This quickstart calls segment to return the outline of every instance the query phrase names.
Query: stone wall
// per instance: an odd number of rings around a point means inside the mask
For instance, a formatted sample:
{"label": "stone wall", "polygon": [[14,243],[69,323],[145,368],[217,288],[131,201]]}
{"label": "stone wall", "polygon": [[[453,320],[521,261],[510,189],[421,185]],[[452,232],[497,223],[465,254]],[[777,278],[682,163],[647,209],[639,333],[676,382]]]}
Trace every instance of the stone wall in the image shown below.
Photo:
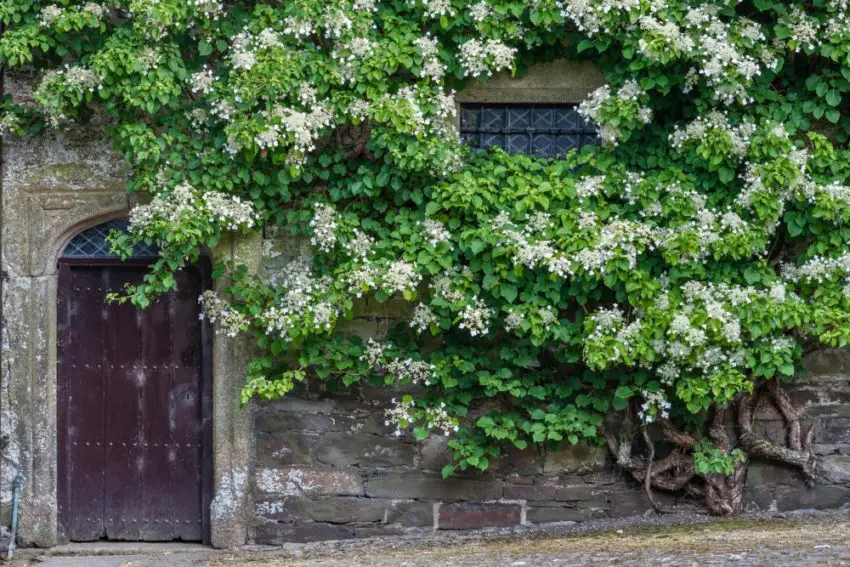
{"label": "stone wall", "polygon": [[[333,394],[321,391],[321,384],[311,384],[279,401],[254,405],[254,453],[253,492],[255,517],[250,539],[261,544],[361,537],[431,530],[448,530],[571,522],[644,514],[653,510],[641,487],[619,471],[606,449],[581,445],[547,453],[532,448],[522,451],[514,450],[500,460],[492,471],[443,479],[440,472],[450,458],[443,438],[435,437],[418,443],[410,436],[395,437],[384,423],[383,412],[397,392],[364,388]],[[804,422],[812,426],[822,476],[816,487],[807,488],[798,470],[756,461],[750,465],[747,488],[747,508],[778,511],[813,508],[839,508],[850,503],[850,351],[820,351],[807,358],[808,374],[788,390],[793,401],[801,407]],[[348,329],[362,335],[380,335],[404,306],[363,303]],[[301,245],[269,233],[263,245],[265,270],[270,278],[280,274]],[[775,408],[765,398],[757,409],[756,432],[784,444],[785,425]],[[684,495],[658,495],[667,507],[693,506]]]}

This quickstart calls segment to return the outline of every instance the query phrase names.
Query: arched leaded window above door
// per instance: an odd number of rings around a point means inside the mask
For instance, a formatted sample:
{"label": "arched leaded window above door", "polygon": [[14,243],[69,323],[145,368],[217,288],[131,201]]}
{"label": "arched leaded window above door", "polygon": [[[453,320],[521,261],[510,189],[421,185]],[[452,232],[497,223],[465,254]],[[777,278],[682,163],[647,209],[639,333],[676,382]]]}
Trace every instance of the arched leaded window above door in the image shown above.
{"label": "arched leaded window above door", "polygon": [[[71,239],[63,251],[61,257],[82,259],[89,258],[118,258],[111,250],[111,246],[107,238],[112,230],[128,233],[129,221],[125,218],[111,220],[89,228],[79,233]],[[136,247],[132,257],[140,259],[149,258],[157,258],[159,249],[154,245],[149,245],[142,243]]]}

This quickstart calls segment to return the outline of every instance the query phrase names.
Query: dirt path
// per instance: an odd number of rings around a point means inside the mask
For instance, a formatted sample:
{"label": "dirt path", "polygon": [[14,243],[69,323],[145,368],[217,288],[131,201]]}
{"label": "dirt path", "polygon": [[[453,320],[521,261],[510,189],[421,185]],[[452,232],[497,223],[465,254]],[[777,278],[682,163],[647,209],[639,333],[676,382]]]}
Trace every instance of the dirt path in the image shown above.
{"label": "dirt path", "polygon": [[732,520],[680,525],[642,525],[581,534],[523,533],[506,536],[495,534],[438,534],[422,538],[384,538],[372,540],[292,545],[272,550],[198,551],[160,552],[146,555],[116,556],[43,557],[16,561],[15,566],[74,567],[277,567],[302,566],[329,567],[506,567],[611,565],[624,566],[770,566],[813,565],[850,566],[850,513],[836,513],[801,519],[760,520]]}

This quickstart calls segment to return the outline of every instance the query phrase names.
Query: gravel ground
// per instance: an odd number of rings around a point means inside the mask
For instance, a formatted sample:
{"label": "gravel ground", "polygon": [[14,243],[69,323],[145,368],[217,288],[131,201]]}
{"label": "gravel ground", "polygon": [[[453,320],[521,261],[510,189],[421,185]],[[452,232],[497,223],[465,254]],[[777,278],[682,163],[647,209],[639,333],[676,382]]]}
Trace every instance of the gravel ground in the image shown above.
{"label": "gravel ground", "polygon": [[734,520],[710,521],[703,517],[685,516],[667,516],[578,524],[545,531],[441,533],[420,537],[377,538],[368,540],[291,545],[270,549],[248,548],[236,551],[215,551],[196,548],[170,551],[165,545],[142,555],[94,555],[98,553],[115,553],[107,547],[79,546],[63,550],[73,556],[39,556],[28,550],[22,550],[23,557],[13,562],[16,567],[38,566],[53,567],[266,567],[310,566],[321,567],[506,567],[611,565],[626,566],[743,566],[850,565],[850,512],[795,515],[788,517],[750,516]]}

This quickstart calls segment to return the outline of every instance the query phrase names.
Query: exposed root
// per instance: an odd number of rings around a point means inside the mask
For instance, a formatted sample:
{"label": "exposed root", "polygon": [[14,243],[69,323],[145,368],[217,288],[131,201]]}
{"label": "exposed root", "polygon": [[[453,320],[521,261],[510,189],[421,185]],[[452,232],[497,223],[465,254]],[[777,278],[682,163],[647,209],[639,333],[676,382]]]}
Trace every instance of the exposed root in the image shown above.
{"label": "exposed root", "polygon": [[[726,475],[721,473],[699,474],[695,472],[692,452],[696,444],[695,437],[679,430],[668,420],[660,420],[663,440],[673,447],[667,456],[657,460],[655,443],[644,425],[638,426],[634,419],[634,408],[630,405],[626,409],[616,435],[603,430],[607,444],[619,467],[641,483],[653,507],[659,512],[663,511],[656,498],[653,489],[675,492],[683,491],[703,502],[710,513],[717,515],[729,515],[741,512],[743,508],[743,496],[747,469],[751,457],[758,457],[799,467],[808,485],[812,486],[817,478],[817,461],[812,449],[812,428],[802,428],[799,414],[785,391],[777,381],[771,380],[763,388],[779,411],[787,426],[787,446],[774,443],[755,434],[753,430],[754,412],[758,403],[760,391],[740,397],[735,406],[716,410],[707,432],[708,442],[727,453],[738,447],[743,454],[743,458],[736,458],[732,474]],[[638,433],[642,434],[648,451],[646,456],[632,455],[633,443]]]}
{"label": "exposed root", "polygon": [[812,432],[811,427],[803,434],[798,415],[788,397],[779,384],[774,381],[767,388],[777,408],[783,416],[788,428],[788,446],[780,446],[753,433],[754,410],[756,406],[757,396],[743,396],[738,405],[738,414],[739,440],[742,448],[747,454],[798,467],[801,471],[807,484],[812,487],[817,479],[817,460],[811,448]]}

